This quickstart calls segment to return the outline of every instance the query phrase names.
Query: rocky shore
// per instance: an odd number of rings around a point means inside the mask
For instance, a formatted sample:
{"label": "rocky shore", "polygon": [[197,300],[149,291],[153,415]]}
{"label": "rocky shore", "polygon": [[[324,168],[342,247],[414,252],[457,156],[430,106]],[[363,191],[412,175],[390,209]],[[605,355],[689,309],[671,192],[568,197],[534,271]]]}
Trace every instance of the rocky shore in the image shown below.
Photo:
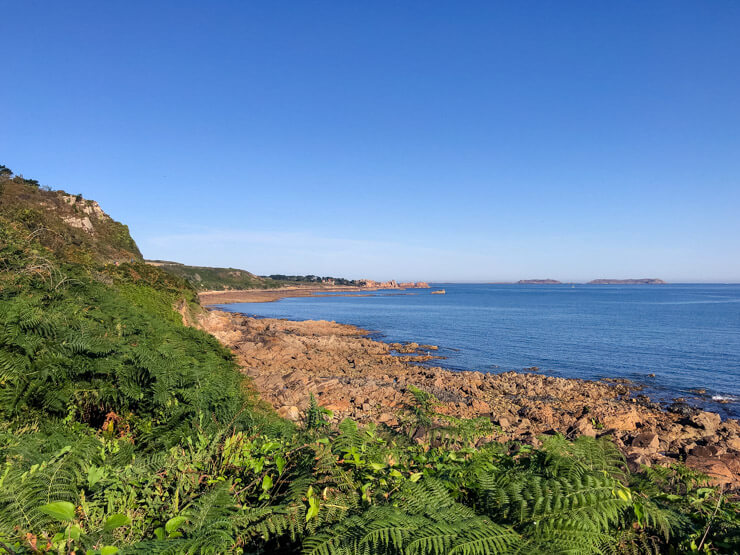
{"label": "rocky shore", "polygon": [[321,405],[331,410],[335,419],[351,417],[361,422],[372,421],[393,428],[404,426],[404,408],[410,401],[409,386],[415,386],[434,395],[439,401],[437,412],[461,418],[486,417],[496,425],[496,433],[480,441],[501,441],[516,440],[537,445],[539,435],[558,432],[571,437],[586,435],[595,437],[610,436],[623,451],[631,467],[668,464],[679,461],[712,477],[715,482],[733,490],[740,490],[740,423],[732,418],[722,421],[720,415],[677,404],[667,411],[638,393],[630,382],[610,383],[551,377],[534,373],[485,374],[477,372],[459,372],[431,366],[437,347],[429,345],[383,343],[367,338],[368,332],[352,326],[323,321],[294,322],[285,320],[248,318],[242,315],[212,310],[202,316],[199,325],[233,350],[244,372],[251,377],[255,388],[284,417],[299,421],[309,401],[309,393],[313,393]]}

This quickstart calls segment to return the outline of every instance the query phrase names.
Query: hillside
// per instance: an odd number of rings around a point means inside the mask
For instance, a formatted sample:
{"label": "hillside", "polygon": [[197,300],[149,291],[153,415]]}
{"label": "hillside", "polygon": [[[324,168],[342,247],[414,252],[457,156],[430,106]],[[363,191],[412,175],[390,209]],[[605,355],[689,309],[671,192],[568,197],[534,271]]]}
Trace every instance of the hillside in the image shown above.
{"label": "hillside", "polygon": [[13,175],[6,166],[0,166],[0,217],[5,218],[6,224],[33,234],[32,238],[64,260],[82,264],[142,261],[142,255],[131,237],[127,226],[114,220],[101,209],[97,202],[61,191],[53,191],[39,185],[37,181]]}
{"label": "hillside", "polygon": [[[432,387],[403,386],[403,405],[393,409],[400,426],[398,431],[378,422],[337,421],[330,409],[319,406],[306,381],[298,391],[306,397],[306,410],[285,421],[258,398],[231,351],[198,326],[213,317],[200,308],[195,291],[188,281],[143,261],[125,226],[110,219],[94,202],[39,188],[35,182],[0,172],[0,488],[0,553],[101,555],[170,553],[438,555],[735,552],[740,544],[739,506],[731,494],[710,485],[705,477],[677,463],[670,467],[630,467],[608,434],[576,437],[548,433],[520,442],[505,440],[492,417],[466,418],[441,411]],[[305,350],[295,338],[269,329],[262,343],[274,363],[289,371],[292,358],[278,346],[285,340],[304,358],[314,355],[313,337]],[[593,431],[598,425],[585,405],[578,412]],[[349,374],[359,371],[345,353],[343,362]],[[463,403],[455,395],[446,402]]]}
{"label": "hillside", "polygon": [[148,264],[159,267],[187,281],[198,291],[219,291],[253,289],[267,289],[279,287],[282,285],[278,280],[257,276],[242,269],[195,266],[191,266],[175,262],[158,260],[146,260]]}

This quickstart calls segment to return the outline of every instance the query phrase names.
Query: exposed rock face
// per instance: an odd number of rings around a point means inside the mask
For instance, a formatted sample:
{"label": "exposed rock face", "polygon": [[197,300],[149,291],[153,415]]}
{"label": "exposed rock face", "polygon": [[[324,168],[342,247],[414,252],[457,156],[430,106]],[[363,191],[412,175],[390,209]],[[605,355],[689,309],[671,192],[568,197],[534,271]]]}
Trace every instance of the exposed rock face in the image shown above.
{"label": "exposed rock face", "polygon": [[96,201],[88,200],[78,196],[66,194],[62,194],[61,197],[64,203],[74,207],[77,212],[82,212],[86,216],[63,216],[62,220],[70,226],[81,229],[90,234],[95,233],[95,228],[90,218],[103,221],[112,219],[102,209]]}
{"label": "exposed rock face", "polygon": [[398,284],[398,287],[403,289],[410,288],[428,288],[430,287],[428,283],[424,282],[402,282]]}
{"label": "exposed rock face", "polygon": [[568,435],[610,436],[624,452],[631,466],[665,464],[685,458],[687,464],[734,488],[740,488],[740,424],[735,420],[722,421],[718,414],[696,411],[688,418],[680,413],[661,410],[647,400],[630,398],[630,383],[611,384],[553,377],[530,373],[485,374],[477,372],[459,372],[417,365],[435,359],[433,345],[387,344],[366,338],[366,332],[355,327],[324,321],[293,322],[284,320],[247,318],[236,314],[212,311],[202,317],[201,326],[233,349],[246,374],[250,376],[257,391],[284,416],[292,420],[300,419],[308,404],[309,393],[313,393],[321,405],[332,410],[336,419],[352,417],[360,421],[374,421],[394,428],[403,425],[403,410],[411,398],[408,388],[413,385],[431,393],[440,401],[438,412],[464,418],[483,417],[491,419],[502,430],[488,440],[505,441],[514,439],[534,443],[538,434],[558,432]]}
{"label": "exposed rock face", "polygon": [[[0,217],[23,225],[35,240],[65,260],[79,262],[83,260],[104,264],[119,262],[141,261],[141,254],[129,232],[128,227],[114,220],[102,210],[98,203],[78,195],[71,195],[63,191],[54,191],[44,187],[39,187],[37,182],[17,176],[12,178],[0,176]],[[18,220],[18,215],[25,213],[34,218]]]}
{"label": "exposed rock face", "polygon": [[94,227],[88,216],[81,218],[70,216],[68,217],[63,217],[62,220],[69,225],[76,228],[82,229],[88,233],[92,234],[94,231]]}
{"label": "exposed rock face", "polygon": [[395,289],[399,288],[398,283],[394,280],[383,282],[372,280],[367,279],[363,280],[359,280],[360,287],[378,289]]}

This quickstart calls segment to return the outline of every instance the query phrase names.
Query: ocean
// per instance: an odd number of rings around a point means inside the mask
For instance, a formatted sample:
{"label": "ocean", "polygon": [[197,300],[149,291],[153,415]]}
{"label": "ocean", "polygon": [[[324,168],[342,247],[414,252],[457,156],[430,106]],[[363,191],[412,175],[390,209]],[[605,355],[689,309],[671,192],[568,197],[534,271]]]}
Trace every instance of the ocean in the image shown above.
{"label": "ocean", "polygon": [[[642,285],[549,285],[433,284],[432,289],[388,290],[317,297],[286,298],[276,302],[229,304],[220,308],[255,316],[296,320],[321,319],[356,325],[373,332],[373,336],[381,340],[438,345],[443,359],[433,364],[453,369],[498,372],[536,367],[544,374],[583,379],[626,378],[645,387],[643,392],[655,401],[667,403],[681,397],[688,403],[732,417],[740,417],[740,285],[698,284]],[[444,288],[446,295],[431,295],[432,290]]]}

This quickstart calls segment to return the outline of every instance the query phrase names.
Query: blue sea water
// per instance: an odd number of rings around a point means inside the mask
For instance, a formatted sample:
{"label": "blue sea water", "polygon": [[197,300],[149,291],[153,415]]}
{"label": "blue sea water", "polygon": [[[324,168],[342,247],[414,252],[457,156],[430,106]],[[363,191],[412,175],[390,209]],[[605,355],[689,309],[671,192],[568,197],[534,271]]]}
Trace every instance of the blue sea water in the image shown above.
{"label": "blue sea water", "polygon": [[[536,366],[545,374],[588,379],[627,378],[646,386],[644,393],[663,403],[682,396],[690,403],[734,417],[740,417],[740,285],[691,284],[649,285],[537,285],[435,284],[431,290],[380,291],[360,294],[288,298],[276,302],[230,304],[221,308],[250,315],[298,320],[321,319],[356,325],[376,333],[382,340],[438,344],[440,355],[448,357],[437,364],[448,368],[496,372]],[[445,288],[446,295],[431,295],[432,289]],[[705,395],[690,391],[705,388]]]}

